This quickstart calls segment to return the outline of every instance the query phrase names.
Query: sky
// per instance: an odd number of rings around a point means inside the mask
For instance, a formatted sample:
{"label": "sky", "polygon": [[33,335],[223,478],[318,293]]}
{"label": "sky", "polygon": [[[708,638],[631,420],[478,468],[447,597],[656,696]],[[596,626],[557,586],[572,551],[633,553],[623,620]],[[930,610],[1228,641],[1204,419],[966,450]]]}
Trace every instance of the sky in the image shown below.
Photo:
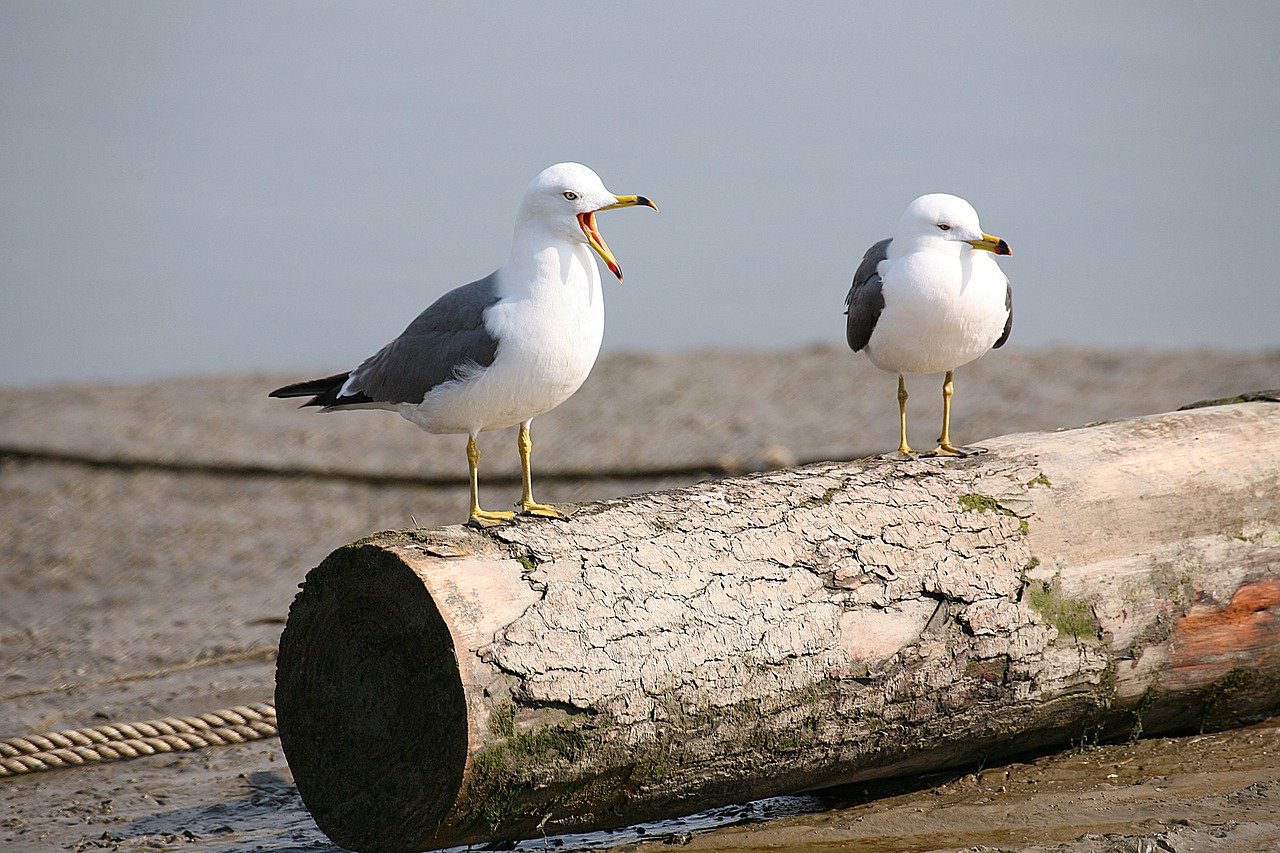
{"label": "sky", "polygon": [[567,3],[4,2],[0,18],[0,385],[232,372],[348,369],[394,336],[440,293],[493,271],[508,253],[515,209],[525,185],[545,165],[571,159],[591,165],[615,193],[644,193],[663,208],[602,213],[598,223],[627,274],[621,286],[606,278],[606,351],[782,348],[844,341],[843,297],[864,249],[891,232],[907,202],[925,192],[954,192],[975,204],[985,230],[1008,239],[1016,254],[1000,261],[1016,289],[1012,346],[1280,347],[1280,288],[1273,261],[1280,213],[1280,3],[1249,3]]}

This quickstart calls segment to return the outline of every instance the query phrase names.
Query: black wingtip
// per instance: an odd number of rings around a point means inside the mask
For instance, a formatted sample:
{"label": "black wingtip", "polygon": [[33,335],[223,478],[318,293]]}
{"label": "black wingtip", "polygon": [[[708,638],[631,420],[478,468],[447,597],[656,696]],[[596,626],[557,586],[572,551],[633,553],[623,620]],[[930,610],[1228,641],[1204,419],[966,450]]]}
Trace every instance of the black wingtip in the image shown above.
{"label": "black wingtip", "polygon": [[341,389],[349,377],[349,372],[326,377],[321,379],[310,380],[281,387],[269,392],[268,396],[273,398],[282,399],[302,397],[313,397],[310,401],[305,403],[300,407],[333,405],[337,400]]}

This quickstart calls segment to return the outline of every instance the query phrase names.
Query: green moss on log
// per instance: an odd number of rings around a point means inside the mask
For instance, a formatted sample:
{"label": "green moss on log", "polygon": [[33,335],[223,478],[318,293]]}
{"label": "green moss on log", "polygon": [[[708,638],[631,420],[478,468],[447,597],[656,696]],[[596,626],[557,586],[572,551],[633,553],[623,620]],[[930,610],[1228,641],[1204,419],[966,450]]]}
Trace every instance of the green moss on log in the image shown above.
{"label": "green moss on log", "polygon": [[[528,721],[527,709],[516,702],[504,702],[495,707],[488,726],[504,740],[474,754],[460,805],[462,826],[507,833],[525,831],[555,815],[566,816],[588,803],[631,796],[639,789],[660,788],[671,775],[692,763],[707,760],[707,743],[734,744],[742,754],[803,753],[818,746],[818,728],[830,703],[824,692],[834,683],[825,682],[778,697],[766,705],[756,698],[718,707],[709,700],[690,704],[672,693],[663,704],[666,720],[653,740],[642,744],[619,744],[616,730],[606,718],[584,715],[562,723],[519,731]],[[769,725],[773,717],[787,720],[783,726]],[[623,776],[609,770],[621,767],[631,768]],[[550,779],[560,780],[553,789],[545,787]]]}
{"label": "green moss on log", "polygon": [[515,725],[516,707],[512,702],[506,701],[494,708],[490,721],[490,728],[493,733],[508,739],[515,737]]}
{"label": "green moss on log", "polygon": [[1202,400],[1179,407],[1179,411],[1190,410],[1200,408],[1238,404],[1248,402],[1280,402],[1280,390],[1265,390],[1261,391],[1244,393],[1230,397],[1211,400]]}
{"label": "green moss on log", "polygon": [[[560,762],[573,764],[586,752],[589,742],[585,732],[573,727],[552,726],[514,734],[501,743],[483,750],[474,756],[464,798],[467,802],[463,817],[463,824],[482,824],[493,830],[528,816],[521,812],[537,799],[527,797],[526,793],[536,782],[532,773]],[[498,720],[509,719],[514,728],[514,706],[511,711],[494,717],[494,726],[506,729],[506,723]]]}
{"label": "green moss on log", "polygon": [[959,497],[959,502],[962,512],[1000,512],[1001,508],[994,497],[975,493],[967,493]]}
{"label": "green moss on log", "polygon": [[1150,687],[1144,693],[1140,701],[1130,712],[1132,719],[1129,737],[1129,743],[1134,743],[1141,738],[1144,732],[1146,715],[1155,704],[1159,695],[1154,687]]}
{"label": "green moss on log", "polygon": [[1109,658],[1106,667],[1102,673],[1097,687],[1095,691],[1095,697],[1098,707],[1103,710],[1110,710],[1114,704],[1117,693],[1117,666],[1115,660]]}
{"label": "green moss on log", "polygon": [[1051,581],[1029,581],[1022,596],[1027,604],[1058,630],[1059,638],[1070,637],[1077,641],[1096,641],[1099,629],[1092,607],[1088,602],[1063,596],[1059,579],[1056,575]]}
{"label": "green moss on log", "polygon": [[814,496],[807,499],[800,505],[804,508],[813,508],[828,505],[832,502],[834,496],[840,492],[840,488],[832,486],[827,488],[821,496]]}
{"label": "green moss on log", "polygon": [[1020,533],[1025,536],[1029,533],[1029,522],[1011,510],[1001,505],[994,497],[977,493],[967,493],[959,497],[959,504],[962,512],[974,512],[981,513],[990,512],[1007,516],[1018,520]]}

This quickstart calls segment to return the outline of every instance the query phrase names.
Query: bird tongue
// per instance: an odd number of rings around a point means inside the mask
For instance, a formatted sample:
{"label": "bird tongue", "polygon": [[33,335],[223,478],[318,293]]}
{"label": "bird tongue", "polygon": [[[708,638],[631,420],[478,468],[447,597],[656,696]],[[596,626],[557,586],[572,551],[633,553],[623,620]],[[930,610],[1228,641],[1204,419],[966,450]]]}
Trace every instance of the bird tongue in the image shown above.
{"label": "bird tongue", "polygon": [[619,265],[596,227],[594,213],[593,211],[577,214],[580,226],[589,243],[598,254],[618,280],[622,281],[622,273]]}

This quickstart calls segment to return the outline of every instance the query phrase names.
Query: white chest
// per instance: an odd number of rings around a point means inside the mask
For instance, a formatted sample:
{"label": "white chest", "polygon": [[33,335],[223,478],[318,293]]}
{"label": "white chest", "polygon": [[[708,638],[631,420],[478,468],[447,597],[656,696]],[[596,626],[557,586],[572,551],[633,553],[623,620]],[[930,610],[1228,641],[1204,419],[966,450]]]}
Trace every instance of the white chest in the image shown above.
{"label": "white chest", "polygon": [[984,252],[971,252],[957,258],[919,251],[882,264],[884,307],[866,350],[873,363],[885,371],[903,373],[933,373],[951,370],[982,356],[998,340],[1007,317],[1005,301],[1008,282],[994,259]]}
{"label": "white chest", "polygon": [[492,372],[506,381],[526,385],[529,396],[555,400],[556,405],[576,390],[586,378],[598,355],[604,332],[604,303],[599,272],[586,246],[568,256],[555,275],[539,275],[530,289],[517,289],[487,312],[487,328],[500,342]]}
{"label": "white chest", "polygon": [[504,268],[498,275],[502,298],[486,312],[486,328],[499,342],[494,362],[465,382],[446,383],[429,393],[421,406],[401,414],[429,431],[439,433],[464,432],[505,428],[533,418],[561,404],[580,387],[593,367],[603,338],[604,322],[603,296],[598,270],[585,245],[580,252],[571,249],[557,253],[535,270]]}

